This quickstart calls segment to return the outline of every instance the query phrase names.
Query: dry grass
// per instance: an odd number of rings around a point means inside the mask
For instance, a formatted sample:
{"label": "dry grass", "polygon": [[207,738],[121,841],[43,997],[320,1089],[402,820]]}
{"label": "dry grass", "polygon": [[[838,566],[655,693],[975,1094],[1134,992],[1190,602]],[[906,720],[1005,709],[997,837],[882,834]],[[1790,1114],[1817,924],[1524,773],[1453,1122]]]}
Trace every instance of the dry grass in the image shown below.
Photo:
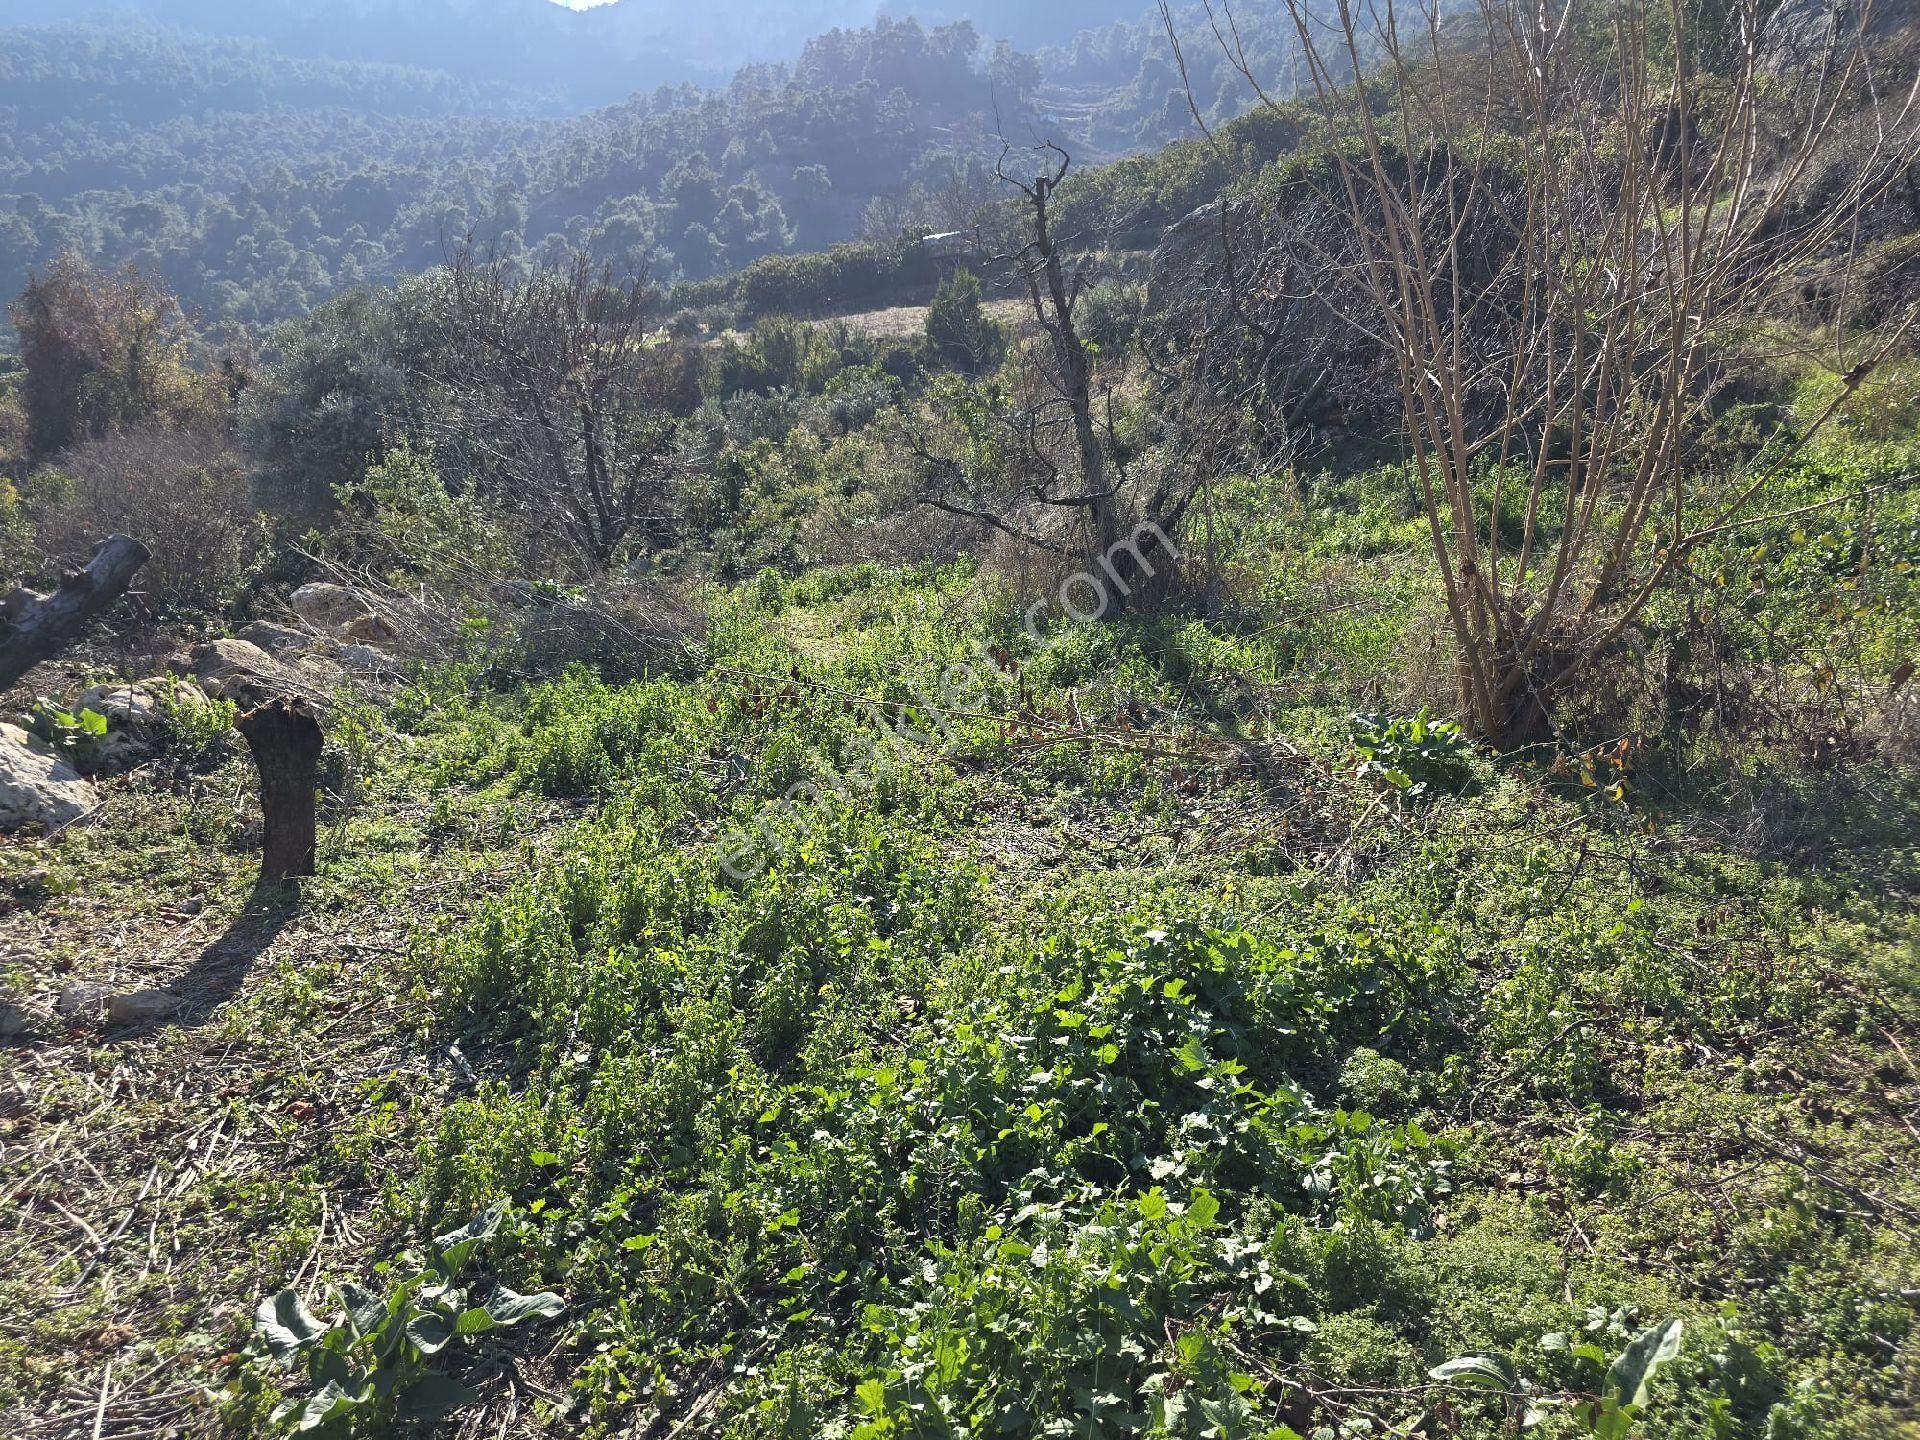
{"label": "dry grass", "polygon": [[[873,339],[907,339],[923,334],[929,306],[898,306],[838,317],[834,323],[844,324],[856,334]],[[982,308],[991,319],[1010,328],[1017,328],[1031,312],[1028,302],[1016,298],[986,301]]]}
{"label": "dry grass", "polygon": [[[322,874],[299,896],[254,893],[249,767],[237,756],[210,776],[167,778],[149,770],[110,784],[93,824],[50,840],[13,839],[0,846],[0,961],[36,1030],[0,1051],[0,1173],[11,1201],[0,1220],[0,1434],[33,1438],[214,1434],[220,1420],[201,1387],[219,1385],[250,1327],[254,1301],[288,1283],[319,1302],[326,1282],[358,1277],[399,1243],[394,1180],[448,1096],[472,1078],[425,1037],[425,993],[408,958],[410,937],[424,921],[452,924],[513,875],[563,816],[500,798],[449,820],[430,813],[402,764],[323,837]],[[77,982],[166,991],[178,1005],[171,1023],[130,1028],[69,1024],[53,1012],[60,988]],[[505,821],[522,845],[495,849]]]}

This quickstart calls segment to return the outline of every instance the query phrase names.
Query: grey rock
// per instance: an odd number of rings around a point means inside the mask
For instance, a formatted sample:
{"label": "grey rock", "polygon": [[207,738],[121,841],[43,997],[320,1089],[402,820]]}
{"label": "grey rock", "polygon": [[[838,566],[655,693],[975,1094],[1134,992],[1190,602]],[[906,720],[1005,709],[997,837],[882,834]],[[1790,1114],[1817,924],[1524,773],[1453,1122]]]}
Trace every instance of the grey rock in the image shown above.
{"label": "grey rock", "polygon": [[325,687],[318,683],[318,677],[284,663],[248,641],[237,639],[220,639],[196,646],[183,659],[183,668],[196,678],[209,695],[245,706],[253,706],[284,695],[314,696]]}
{"label": "grey rock", "polygon": [[63,987],[56,1001],[56,1013],[63,1019],[78,1021],[98,1020],[104,1015],[112,994],[110,987],[94,982],[76,982]]}
{"label": "grey rock", "polygon": [[149,758],[156,750],[156,738],[149,729],[116,727],[95,742],[86,761],[90,773],[97,775],[119,773],[133,768]]}
{"label": "grey rock", "polygon": [[179,1011],[182,1003],[179,997],[166,990],[145,989],[117,994],[108,986],[95,982],[75,982],[62,989],[56,1003],[56,1013],[66,1020],[85,1023],[105,1022],[116,1025],[136,1025],[153,1023],[169,1018]]}
{"label": "grey rock", "polygon": [[340,632],[344,640],[375,646],[390,644],[398,639],[398,632],[393,625],[385,616],[375,613],[369,613],[353,618]]}
{"label": "grey rock", "polygon": [[338,661],[349,671],[357,674],[380,676],[392,676],[398,673],[392,657],[372,646],[361,644],[346,644],[338,647],[336,654]]}
{"label": "grey rock", "polygon": [[159,718],[161,707],[160,692],[146,683],[122,683],[93,686],[80,697],[80,709],[90,709],[106,717],[111,724],[124,725],[147,724]]}
{"label": "grey rock", "polygon": [[265,621],[256,620],[239,630],[236,638],[254,645],[276,658],[286,658],[300,653],[312,645],[314,637],[306,631]]}
{"label": "grey rock", "polygon": [[0,831],[12,832],[34,825],[50,829],[73,823],[92,812],[100,804],[97,790],[63,757],[37,738],[14,726],[0,727]]}
{"label": "grey rock", "polygon": [[181,1008],[180,998],[168,991],[157,989],[144,989],[137,991],[109,996],[107,1003],[107,1018],[110,1023],[118,1025],[133,1025],[154,1023],[174,1016]]}
{"label": "grey rock", "polygon": [[370,613],[369,608],[355,591],[340,585],[324,582],[314,582],[299,587],[289,598],[290,606],[303,622],[322,632],[339,633],[357,619]]}

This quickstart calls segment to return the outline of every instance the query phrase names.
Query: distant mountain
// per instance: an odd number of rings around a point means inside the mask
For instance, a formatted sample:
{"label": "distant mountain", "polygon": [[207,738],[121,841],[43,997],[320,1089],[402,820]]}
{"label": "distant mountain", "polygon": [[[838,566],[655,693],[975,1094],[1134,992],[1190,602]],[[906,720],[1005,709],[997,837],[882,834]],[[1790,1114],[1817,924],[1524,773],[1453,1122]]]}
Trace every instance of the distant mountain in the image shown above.
{"label": "distant mountain", "polygon": [[[627,0],[585,13],[530,0],[113,0],[109,18],[0,27],[0,301],[60,251],[155,271],[208,319],[255,326],[298,314],[344,288],[388,282],[434,264],[468,231],[508,252],[549,259],[582,252],[669,278],[702,279],[780,252],[811,251],[857,235],[958,227],[998,190],[990,176],[1001,134],[1058,138],[1082,166],[1193,133],[1186,98],[1147,0],[1065,0],[1024,23],[1043,29],[1119,8],[1132,16],[1035,56],[984,40],[979,25],[888,19],[800,38],[808,18],[874,8],[875,0],[700,0],[710,25],[685,24],[686,0]],[[787,59],[743,65],[724,84],[667,83],[694,61],[644,41],[671,9],[675,45],[792,47]],[[1196,36],[1204,17],[1181,12],[1196,35],[1188,56],[1203,112],[1220,121],[1248,106],[1246,85]],[[1284,75],[1286,28],[1272,21],[1277,0],[1242,0],[1236,9],[1262,71]],[[1022,20],[1005,0],[883,0],[937,15],[969,10],[1010,29]],[[0,20],[88,10],[95,0],[0,0]]]}
{"label": "distant mountain", "polygon": [[990,190],[979,163],[995,154],[992,126],[1032,124],[1037,69],[1014,54],[984,56],[970,25],[933,28],[893,21],[816,36],[792,64],[745,67],[727,87],[665,86],[580,115],[542,116],[484,86],[390,63],[288,56],[259,41],[217,38],[122,17],[115,21],[0,29],[0,300],[17,293],[31,269],[70,249],[101,265],[130,261],[165,276],[174,291],[210,319],[256,325],[300,313],[342,288],[386,282],[433,265],[469,230],[504,253],[557,258],[584,250],[613,263],[647,266],[661,278],[707,276],[776,252],[823,247],[861,231],[876,200],[884,230],[908,223],[937,196]]}
{"label": "distant mountain", "polygon": [[989,39],[1006,38],[1025,48],[1066,42],[1085,26],[1137,17],[1142,0],[802,0],[628,0],[577,12],[546,0],[0,0],[0,25],[67,21],[132,13],[169,25],[212,35],[263,40],[284,55],[399,64],[446,72],[463,81],[532,91],[573,110],[620,100],[633,92],[681,82],[722,83],[743,64],[796,57],[807,39],[837,27],[867,26],[879,15],[919,18],[929,26],[968,18]]}

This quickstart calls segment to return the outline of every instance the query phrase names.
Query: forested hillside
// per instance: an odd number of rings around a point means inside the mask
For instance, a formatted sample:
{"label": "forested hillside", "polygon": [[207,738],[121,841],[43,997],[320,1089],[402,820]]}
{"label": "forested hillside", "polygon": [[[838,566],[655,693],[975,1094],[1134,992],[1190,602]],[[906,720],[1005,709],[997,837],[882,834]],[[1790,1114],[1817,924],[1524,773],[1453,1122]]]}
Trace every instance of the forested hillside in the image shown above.
{"label": "forested hillside", "polygon": [[[70,250],[103,265],[131,263],[159,272],[185,303],[216,324],[263,324],[304,313],[332,293],[427,269],[469,233],[516,255],[586,254],[672,281],[741,270],[764,254],[803,253],[862,236],[890,245],[906,234],[965,227],[995,195],[988,177],[1001,137],[1054,136],[1084,161],[1158,147],[1199,129],[1161,18],[1147,13],[1033,56],[990,39],[991,25],[964,18],[932,27],[911,19],[795,37],[790,61],[744,67],[721,87],[646,84],[646,70],[620,66],[619,102],[577,114],[527,66],[494,72],[460,64],[456,47],[303,43],[283,25],[257,24],[274,44],[116,20],[0,30],[0,292],[15,293],[30,269]],[[1176,12],[1195,103],[1211,127],[1246,111],[1255,98],[1202,8]],[[1279,76],[1271,94],[1291,94],[1290,25],[1264,0],[1237,13],[1243,62]],[[159,6],[154,14],[245,30],[236,15]],[[422,11],[410,21],[425,35],[467,35]],[[375,62],[367,56],[409,58],[428,68]]]}
{"label": "forested hillside", "polygon": [[[287,48],[118,20],[0,31],[0,221],[12,349],[1,365],[0,684],[0,1436],[73,1440],[1917,1440],[1920,1415],[1920,22],[1820,0],[1590,0],[1228,10],[1176,9],[1177,52],[1146,16],[1035,55],[979,37],[1079,12],[983,6],[948,24],[886,20],[819,33],[792,57],[574,114],[492,64],[426,72],[324,48],[293,7],[261,7]],[[392,5],[337,6],[342,44]]]}
{"label": "forested hillside", "polygon": [[469,231],[506,253],[578,253],[693,278],[745,265],[759,255],[851,238],[874,197],[946,188],[989,148],[995,106],[1009,125],[1027,115],[1036,77],[1012,55],[977,66],[977,33],[965,25],[930,31],[906,23],[814,39],[794,65],[745,70],[724,91],[662,90],[571,120],[530,119],[512,97],[464,88],[442,75],[283,58],[256,47],[134,27],[0,31],[0,287],[17,291],[29,269],[68,249],[107,265],[129,261],[161,272],[186,302],[215,321],[259,323],[300,314],[332,292],[428,268]]}
{"label": "forested hillside", "polygon": [[[1226,7],[1172,6],[1170,12],[1180,48],[1177,53],[1169,43],[1166,18],[1156,13],[1127,18],[1079,32],[1069,44],[1051,46],[1037,54],[1056,116],[1080,118],[1079,135],[1100,153],[1155,149],[1195,133],[1197,123],[1218,127],[1247,111],[1255,101],[1243,65],[1275,99],[1294,96],[1300,83],[1294,22],[1279,5],[1256,3]],[[1343,74],[1349,67],[1337,53],[1331,60]]]}
{"label": "forested hillside", "polygon": [[966,19],[991,40],[1007,40],[1027,50],[1068,43],[1083,29],[1142,16],[1141,0],[1057,0],[1040,5],[990,0],[715,0],[692,15],[679,0],[623,0],[576,11],[548,0],[336,0],[321,6],[298,0],[7,0],[0,23],[29,24],[136,15],[164,25],[218,36],[261,41],[291,56],[396,64],[445,71],[467,83],[509,85],[576,109],[618,101],[635,90],[688,82],[720,83],[744,64],[791,60],[809,39],[836,28],[861,29],[881,19],[917,19],[933,27]]}

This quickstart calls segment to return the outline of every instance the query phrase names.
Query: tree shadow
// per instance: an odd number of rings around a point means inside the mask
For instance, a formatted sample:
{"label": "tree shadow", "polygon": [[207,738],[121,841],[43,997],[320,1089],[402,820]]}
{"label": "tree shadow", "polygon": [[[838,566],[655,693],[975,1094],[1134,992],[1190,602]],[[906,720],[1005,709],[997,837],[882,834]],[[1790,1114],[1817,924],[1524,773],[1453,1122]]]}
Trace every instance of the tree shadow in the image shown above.
{"label": "tree shadow", "polygon": [[175,998],[178,1007],[166,1022],[186,1028],[203,1024],[223,1005],[236,996],[255,963],[302,910],[299,888],[275,882],[258,882],[242,911],[231,921],[223,932],[203,948],[187,972],[164,987],[165,993]]}

